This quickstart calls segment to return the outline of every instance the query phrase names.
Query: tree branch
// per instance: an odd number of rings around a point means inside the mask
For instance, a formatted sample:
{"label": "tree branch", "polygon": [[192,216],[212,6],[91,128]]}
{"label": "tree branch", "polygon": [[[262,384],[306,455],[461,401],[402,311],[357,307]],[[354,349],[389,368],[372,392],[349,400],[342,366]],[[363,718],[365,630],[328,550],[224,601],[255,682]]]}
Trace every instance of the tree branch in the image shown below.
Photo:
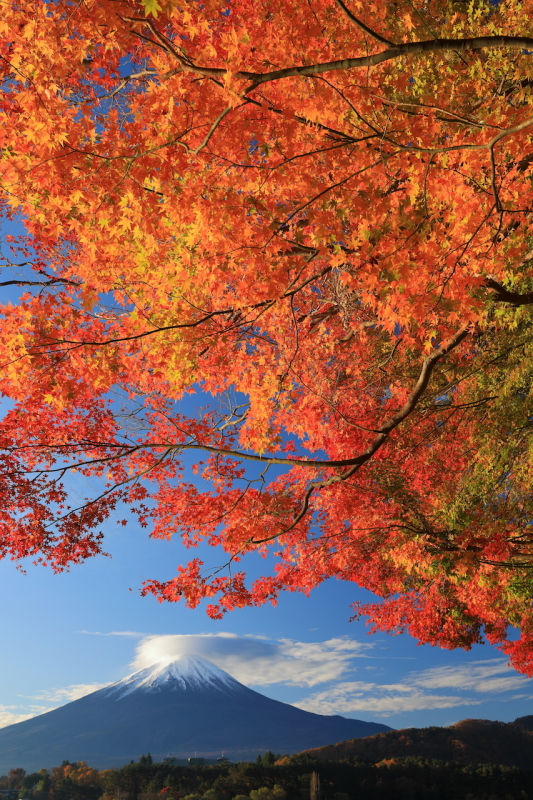
{"label": "tree branch", "polygon": [[[335,475],[322,481],[315,481],[311,483],[305,493],[301,507],[289,526],[273,536],[260,540],[251,539],[251,543],[260,544],[277,538],[293,529],[302,519],[308,511],[310,497],[314,491],[335,483],[345,481],[350,477],[380,449],[394,429],[413,412],[428,384],[435,367],[440,360],[459,345],[470,333],[470,323],[462,327],[444,346],[436,350],[429,356],[425,360],[417,382],[414,388],[403,407],[381,427],[378,434],[370,445],[362,454],[351,460],[352,467],[339,475]],[[329,462],[330,466],[334,466],[334,462]]]}
{"label": "tree branch", "polygon": [[0,282],[0,287],[4,287],[13,285],[22,286],[40,286],[44,287],[67,284],[70,285],[79,286],[82,284],[66,279],[53,279],[43,282],[42,281],[14,280]]}
{"label": "tree branch", "polygon": [[507,303],[515,307],[533,304],[533,292],[520,293],[508,290],[495,280],[489,277],[487,277],[484,282],[486,287],[494,291],[491,298],[494,302],[500,302]]}
{"label": "tree branch", "polygon": [[360,20],[356,17],[353,14],[347,7],[342,0],[334,0],[335,2],[347,17],[353,23],[361,30],[369,35],[376,40],[384,44],[391,46],[395,46],[393,42],[385,38],[367,26]]}
{"label": "tree branch", "polygon": [[[470,50],[505,48],[514,50],[533,49],[533,38],[499,35],[467,38],[463,39],[436,39],[402,43],[397,45],[383,41],[391,45],[380,52],[370,55],[344,59],[310,65],[306,65],[284,68],[265,73],[241,71],[235,73],[235,77],[250,80],[251,84],[246,91],[250,91],[265,83],[293,76],[309,76],[331,71],[344,70],[368,66],[374,66],[388,60],[394,59],[407,55],[447,51],[460,52]],[[134,24],[147,25],[159,42],[151,42],[162,47],[179,62],[182,70],[206,77],[223,79],[227,72],[225,68],[198,67],[187,57],[180,54],[173,44],[160,33],[152,22],[142,18],[124,17],[124,19]],[[374,32],[367,28],[367,33],[375,37]]]}
{"label": "tree branch", "polygon": [[158,73],[153,69],[144,69],[139,72],[130,74],[123,79],[113,90],[106,94],[97,96],[95,100],[113,99],[117,93],[127,86],[130,81],[148,76],[156,78]]}
{"label": "tree branch", "polygon": [[[151,335],[171,330],[196,327],[216,316],[229,314],[248,309],[252,311],[272,305],[278,301],[291,298],[312,282],[326,275],[333,269],[329,265],[319,272],[312,275],[297,286],[289,289],[281,296],[272,300],[265,300],[241,309],[229,308],[215,311],[208,313],[199,320],[165,326],[129,336],[112,338],[106,340],[96,341],[71,340],[61,339],[51,341],[55,346],[68,345],[75,347],[85,346],[96,347],[141,339]],[[307,254],[314,249],[297,245],[285,254]],[[43,342],[39,347],[45,347]]]}
{"label": "tree branch", "polygon": [[[38,471],[49,473],[75,468],[80,468],[121,458],[144,449],[162,449],[168,452],[181,452],[187,450],[198,450],[240,459],[269,464],[316,468],[351,467],[346,472],[312,484],[312,488],[319,488],[348,478],[365,463],[380,449],[394,429],[413,412],[425,390],[435,367],[439,361],[459,345],[470,334],[470,323],[460,329],[446,344],[436,350],[425,359],[417,382],[403,407],[378,429],[377,435],[369,446],[360,454],[352,458],[335,460],[322,460],[287,458],[262,456],[196,442],[181,443],[174,445],[168,441],[147,443],[132,446],[121,444],[90,442],[80,443],[88,449],[102,448],[107,450],[115,448],[123,452],[112,455],[80,462],[66,466]],[[72,448],[72,443],[51,443],[47,445],[30,445],[13,448],[17,450],[46,448],[50,450],[68,448]],[[6,452],[11,452],[12,448],[5,448]],[[23,471],[14,471],[14,475]]]}

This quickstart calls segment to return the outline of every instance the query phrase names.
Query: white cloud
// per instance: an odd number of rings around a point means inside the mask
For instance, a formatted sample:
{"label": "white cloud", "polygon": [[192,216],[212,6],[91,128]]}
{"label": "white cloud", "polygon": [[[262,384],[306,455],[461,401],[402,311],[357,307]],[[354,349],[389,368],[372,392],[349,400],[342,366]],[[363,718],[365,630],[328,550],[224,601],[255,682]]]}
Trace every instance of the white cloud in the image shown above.
{"label": "white cloud", "polygon": [[447,708],[465,705],[479,705],[483,700],[473,700],[466,697],[437,695],[425,693],[408,684],[381,684],[362,682],[344,682],[310,696],[304,700],[293,705],[304,710],[326,715],[343,714],[365,711],[370,711],[382,716],[388,716],[395,713],[428,709]]}
{"label": "white cloud", "polygon": [[[342,714],[365,711],[370,711],[385,717],[394,713],[437,708],[448,708],[467,705],[479,705],[488,698],[474,699],[476,694],[492,695],[528,688],[532,685],[531,679],[517,673],[509,667],[505,659],[497,658],[480,661],[475,661],[465,665],[437,667],[410,673],[404,678],[402,683],[392,684],[383,684],[360,682],[344,682],[312,695],[293,705],[309,711],[324,714]],[[450,689],[466,693],[462,695],[432,694],[431,689]]]}
{"label": "white cloud", "polygon": [[0,729],[10,725],[30,719],[51,709],[47,706],[35,705],[28,705],[22,706],[14,705],[10,706],[0,705]]}
{"label": "white cloud", "polygon": [[[110,685],[109,683],[95,683],[91,684],[82,684],[72,685],[61,689],[54,688],[47,690],[43,690],[40,694],[31,696],[32,699],[41,700],[50,703],[58,703],[62,705],[71,702],[89,694]],[[45,710],[51,710],[50,707]]]}
{"label": "white cloud", "polygon": [[0,729],[25,720],[33,717],[37,713],[42,713],[40,712],[27,713],[25,714],[15,713],[9,709],[19,708],[16,706],[8,706],[0,705]]}
{"label": "white cloud", "polygon": [[476,661],[464,666],[431,668],[420,672],[412,673],[406,677],[407,682],[416,686],[430,689],[451,688],[462,690],[468,690],[481,693],[497,693],[522,689],[533,684],[529,678],[514,671],[508,664],[506,659],[497,658],[483,661]]}
{"label": "white cloud", "polygon": [[373,645],[355,641],[347,637],[332,638],[324,642],[305,643],[287,639],[273,640],[257,636],[239,636],[229,633],[211,634],[148,636],[139,643],[132,667],[137,670],[187,654],[196,655],[208,659],[246,685],[262,686],[279,683],[296,686],[311,686],[339,679],[350,667],[353,659],[364,656]]}
{"label": "white cloud", "polygon": [[[27,704],[20,706],[0,706],[0,729],[13,724],[26,720],[53,710],[57,707],[66,704],[109,685],[109,683],[96,683],[92,684],[78,684],[59,689],[55,688],[44,690],[35,695],[18,695],[18,697],[30,700],[41,700],[47,705]],[[17,709],[25,713],[16,713],[10,709]]]}

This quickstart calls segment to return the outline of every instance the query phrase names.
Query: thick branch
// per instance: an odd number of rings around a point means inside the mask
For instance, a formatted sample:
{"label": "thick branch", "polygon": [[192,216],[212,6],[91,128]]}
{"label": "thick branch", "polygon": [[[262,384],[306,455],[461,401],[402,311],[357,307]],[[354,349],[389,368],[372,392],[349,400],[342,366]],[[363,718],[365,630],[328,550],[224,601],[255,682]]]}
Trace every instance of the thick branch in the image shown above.
{"label": "thick branch", "polygon": [[459,51],[500,48],[517,49],[533,49],[533,38],[528,37],[496,36],[476,37],[468,39],[446,39],[428,40],[417,42],[410,42],[392,46],[376,54],[328,62],[312,65],[282,69],[262,74],[243,72],[237,73],[237,77],[248,78],[253,82],[252,88],[263,83],[288,77],[301,75],[305,76],[319,74],[330,71],[345,70],[359,67],[374,66],[385,61],[394,59],[407,55],[447,51]]}
{"label": "thick branch", "polygon": [[[248,91],[252,90],[262,84],[292,76],[309,76],[331,71],[344,70],[361,67],[374,66],[385,61],[408,55],[448,51],[458,52],[472,50],[503,48],[514,50],[533,50],[533,37],[497,36],[484,36],[461,39],[436,39],[404,43],[390,46],[380,52],[369,55],[315,64],[283,68],[265,73],[241,71],[235,73],[235,77],[251,81]],[[216,68],[197,66],[186,57],[180,54],[173,44],[156,29],[155,25],[143,18],[124,17],[132,23],[147,25],[159,41],[153,43],[161,46],[178,61],[182,70],[207,77],[223,79],[227,72],[226,68]],[[376,36],[369,28],[367,33]]]}
{"label": "thick branch", "polygon": [[520,293],[508,290],[492,278],[485,278],[485,286],[493,290],[491,298],[494,302],[500,302],[507,303],[515,307],[533,304],[533,292]]}

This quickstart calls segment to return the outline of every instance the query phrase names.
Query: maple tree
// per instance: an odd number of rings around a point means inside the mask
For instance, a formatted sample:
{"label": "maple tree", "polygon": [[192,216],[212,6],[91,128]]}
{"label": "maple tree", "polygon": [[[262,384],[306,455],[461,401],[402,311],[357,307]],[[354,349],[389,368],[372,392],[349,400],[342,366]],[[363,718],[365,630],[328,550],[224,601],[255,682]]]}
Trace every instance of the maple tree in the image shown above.
{"label": "maple tree", "polygon": [[[532,422],[533,188],[533,25],[531,0],[490,2],[313,0],[290,5],[282,0],[84,0],[8,0],[0,20],[2,80],[0,181],[4,217],[23,217],[28,234],[11,243],[18,255],[3,258],[4,286],[20,286],[21,301],[3,306],[0,322],[3,362],[0,389],[13,403],[1,422],[0,554],[17,559],[30,556],[59,570],[103,551],[101,525],[125,502],[158,539],[180,534],[189,547],[203,540],[228,552],[227,571],[209,572],[197,558],[178,568],[177,578],[146,581],[143,591],[168,601],[214,599],[207,611],[216,618],[232,608],[274,601],[281,590],[307,592],[330,576],[356,582],[384,600],[358,609],[378,628],[446,647],[468,647],[485,636],[508,654],[514,667],[533,675],[531,439]],[[248,584],[236,565],[248,552],[271,549],[277,558],[274,572]],[[75,508],[69,496],[68,476],[73,472],[104,481],[103,489]],[[192,416],[180,413],[179,398],[201,389],[210,405]],[[208,488],[188,476],[191,455]],[[508,638],[509,625],[520,629],[520,639]]]}

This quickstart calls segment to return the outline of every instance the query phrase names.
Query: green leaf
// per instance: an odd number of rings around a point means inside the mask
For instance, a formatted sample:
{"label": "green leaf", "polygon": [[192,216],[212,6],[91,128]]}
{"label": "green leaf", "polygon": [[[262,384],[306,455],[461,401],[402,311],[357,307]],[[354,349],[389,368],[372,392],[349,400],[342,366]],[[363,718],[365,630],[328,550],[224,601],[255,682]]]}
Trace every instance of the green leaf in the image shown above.
{"label": "green leaf", "polygon": [[146,17],[150,14],[156,18],[157,18],[158,14],[161,10],[161,4],[156,0],[142,0],[142,3]]}

